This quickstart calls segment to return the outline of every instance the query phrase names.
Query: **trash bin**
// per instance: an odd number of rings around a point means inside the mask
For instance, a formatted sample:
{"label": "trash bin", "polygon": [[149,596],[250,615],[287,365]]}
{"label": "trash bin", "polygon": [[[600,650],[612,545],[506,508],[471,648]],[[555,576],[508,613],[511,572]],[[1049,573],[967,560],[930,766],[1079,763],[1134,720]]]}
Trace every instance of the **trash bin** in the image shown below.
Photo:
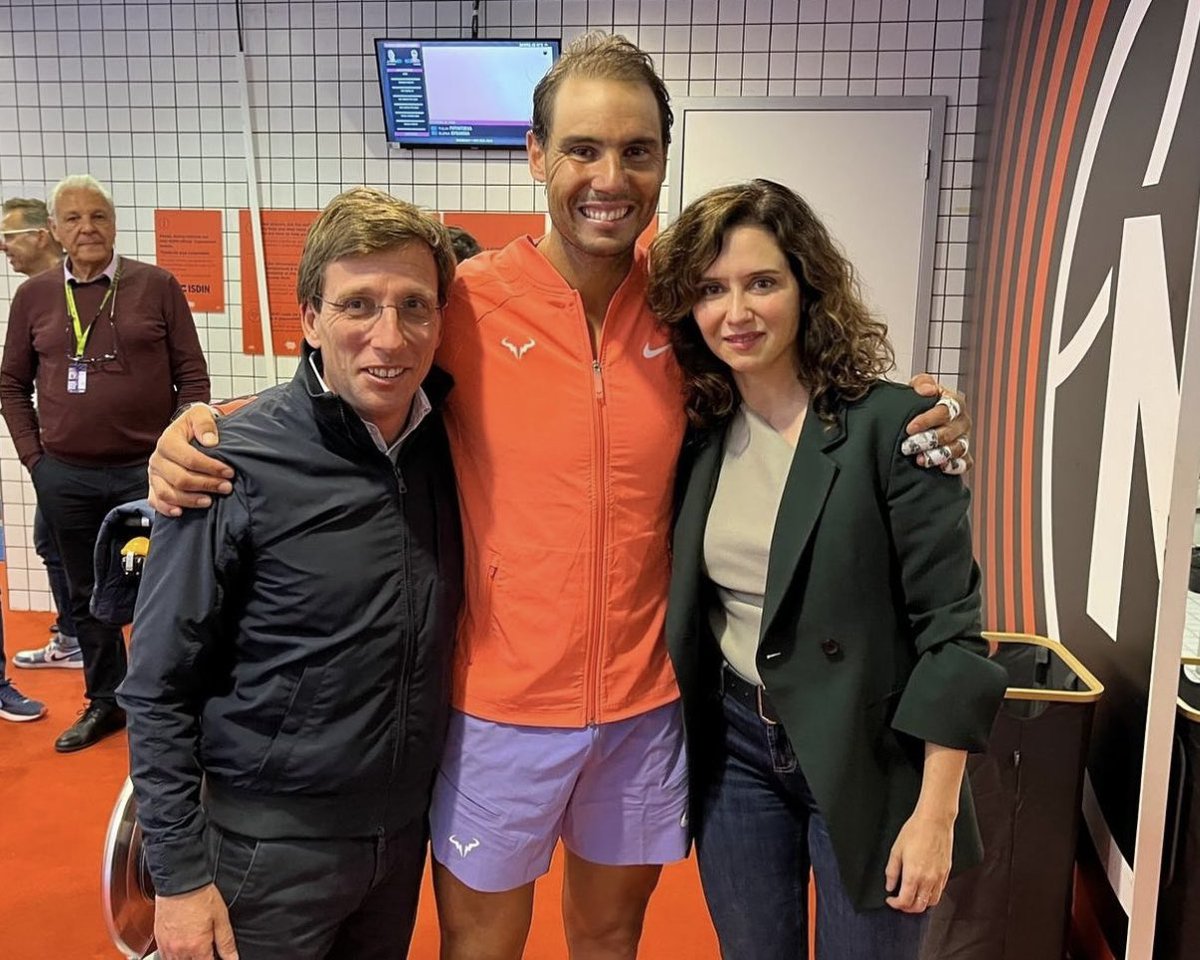
{"label": "trash bin", "polygon": [[1009,688],[993,727],[987,752],[969,757],[968,770],[984,848],[983,864],[949,881],[940,904],[931,913],[921,956],[922,960],[1063,960],[1068,932],[1084,770],[1095,704],[1104,690],[1100,683],[1064,646],[1046,638],[1024,634],[988,633],[984,637],[999,644],[994,659],[1009,671]]}
{"label": "trash bin", "polygon": [[[1200,956],[1200,683],[1190,678],[1188,670],[1181,669],[1167,826],[1168,831],[1164,855],[1164,867],[1156,932],[1154,956],[1159,960],[1178,960]],[[1200,666],[1200,657],[1183,658],[1183,667]]]}

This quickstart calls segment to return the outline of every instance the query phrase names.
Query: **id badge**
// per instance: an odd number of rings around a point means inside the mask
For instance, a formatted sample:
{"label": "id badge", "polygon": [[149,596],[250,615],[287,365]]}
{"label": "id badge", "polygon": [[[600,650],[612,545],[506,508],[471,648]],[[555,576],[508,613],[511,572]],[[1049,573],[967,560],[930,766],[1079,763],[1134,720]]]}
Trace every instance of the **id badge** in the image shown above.
{"label": "id badge", "polygon": [[87,386],[87,365],[76,361],[70,361],[68,368],[67,390],[69,394],[85,394]]}

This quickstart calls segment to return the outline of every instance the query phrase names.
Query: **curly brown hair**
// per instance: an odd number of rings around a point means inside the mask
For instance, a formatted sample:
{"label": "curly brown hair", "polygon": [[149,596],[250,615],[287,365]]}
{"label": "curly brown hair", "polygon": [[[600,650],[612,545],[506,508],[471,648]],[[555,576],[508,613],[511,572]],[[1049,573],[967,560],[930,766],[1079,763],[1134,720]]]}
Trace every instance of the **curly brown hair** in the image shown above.
{"label": "curly brown hair", "polygon": [[773,233],[799,284],[801,296],[800,332],[796,340],[799,379],[809,392],[809,405],[823,421],[832,422],[839,405],[859,399],[895,365],[886,325],[874,317],[863,303],[854,269],[807,202],[785,186],[763,179],[715,189],[690,204],[670,227],[655,238],[650,248],[649,306],[668,329],[674,353],[684,373],[685,408],[690,422],[702,430],[720,426],[733,415],[741,399],[729,367],[709,350],[691,311],[700,298],[702,275],[719,255],[727,232],[736,226],[759,225]]}

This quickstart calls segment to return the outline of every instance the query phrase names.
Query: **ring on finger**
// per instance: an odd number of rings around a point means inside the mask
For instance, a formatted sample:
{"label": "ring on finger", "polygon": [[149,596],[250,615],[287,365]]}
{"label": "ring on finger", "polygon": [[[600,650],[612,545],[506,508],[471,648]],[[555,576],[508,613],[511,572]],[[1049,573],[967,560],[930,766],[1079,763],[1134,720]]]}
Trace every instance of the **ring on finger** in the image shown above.
{"label": "ring on finger", "polygon": [[956,398],[951,395],[943,392],[936,404],[945,406],[950,420],[956,420],[961,414],[961,407]]}

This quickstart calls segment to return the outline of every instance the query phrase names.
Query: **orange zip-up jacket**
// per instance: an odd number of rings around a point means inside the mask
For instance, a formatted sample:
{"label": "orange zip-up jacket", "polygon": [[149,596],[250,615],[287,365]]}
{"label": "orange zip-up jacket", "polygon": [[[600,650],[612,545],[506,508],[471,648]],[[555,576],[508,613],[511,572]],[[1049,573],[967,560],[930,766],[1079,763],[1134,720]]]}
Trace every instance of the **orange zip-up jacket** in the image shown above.
{"label": "orange zip-up jacket", "polygon": [[513,724],[577,727],[629,718],[675,700],[678,693],[662,634],[670,566],[669,545],[675,465],[684,430],[680,373],[666,339],[645,303],[646,261],[641,252],[610,305],[595,353],[581,299],[527,238],[461,263],[447,309],[438,360],[456,379],[445,411],[463,514],[467,600],[457,643],[452,704],[472,716]]}

